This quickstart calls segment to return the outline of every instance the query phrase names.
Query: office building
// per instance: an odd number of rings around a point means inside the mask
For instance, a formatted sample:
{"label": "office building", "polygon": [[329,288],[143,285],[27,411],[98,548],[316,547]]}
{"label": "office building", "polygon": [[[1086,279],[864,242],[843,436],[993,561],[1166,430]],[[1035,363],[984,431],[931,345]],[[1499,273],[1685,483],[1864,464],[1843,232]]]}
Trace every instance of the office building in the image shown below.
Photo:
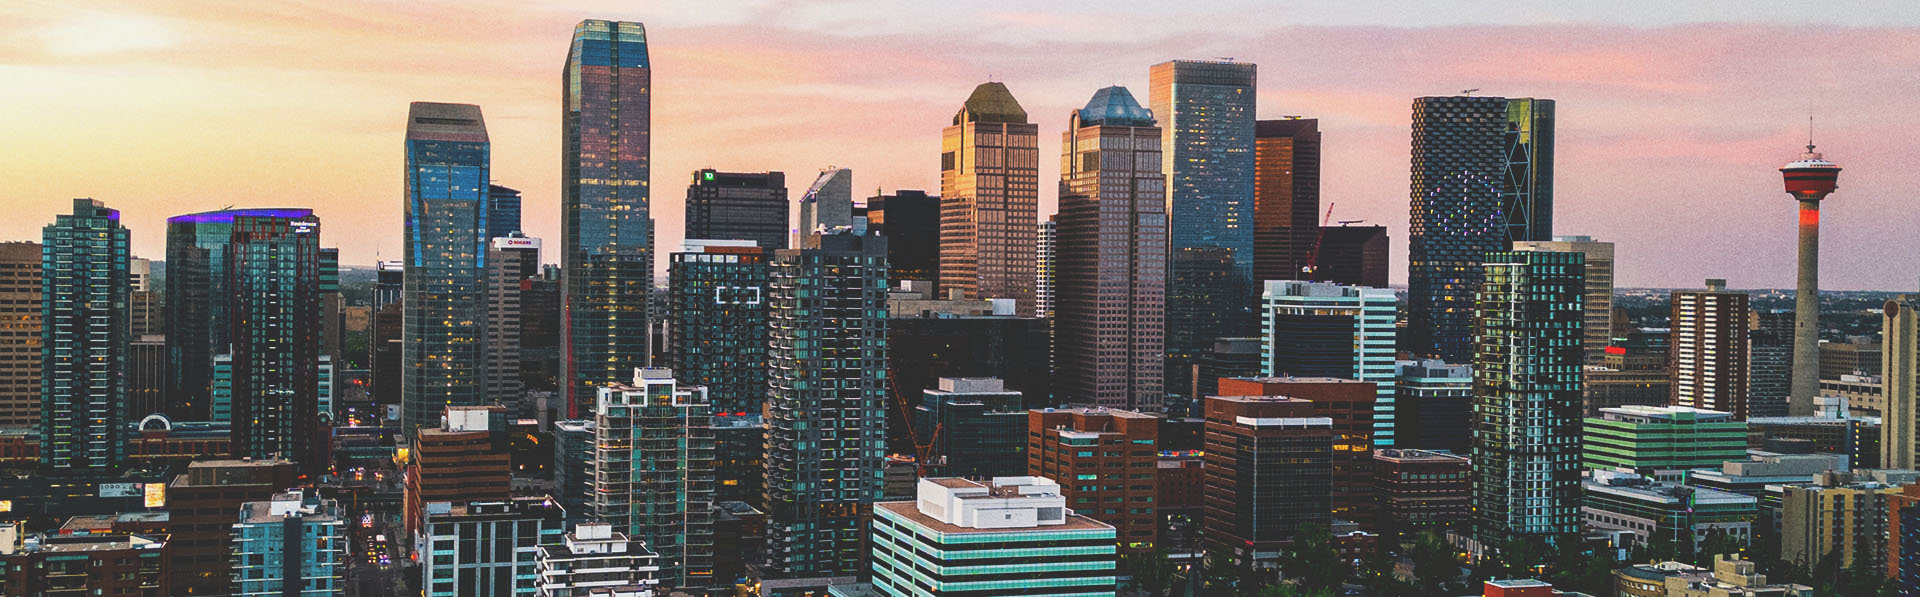
{"label": "office building", "polygon": [[160,294],[152,274],[152,261],[142,258],[131,258],[129,272],[130,285],[129,312],[130,337],[153,336],[163,336],[165,332],[164,325],[165,313]]}
{"label": "office building", "polygon": [[510,497],[510,442],[505,409],[498,406],[446,407],[437,425],[419,430],[407,467],[405,501],[405,522],[407,530],[413,534],[422,533],[427,504],[437,502],[504,501]]}
{"label": "office building", "polygon": [[467,500],[428,503],[425,511],[423,541],[415,547],[420,556],[421,586],[425,597],[510,596],[531,594],[538,583],[536,561],[542,546],[560,543],[565,530],[564,512],[551,498],[537,497],[495,501]]}
{"label": "office building", "polygon": [[916,408],[914,425],[918,437],[929,446],[930,460],[921,464],[932,475],[977,478],[1019,476],[1027,473],[1027,420],[1029,415],[1020,392],[1007,390],[1003,380],[992,378],[943,378],[938,379],[938,387],[924,390],[922,399]]}
{"label": "office building", "polygon": [[[1165,176],[1169,249],[1175,257],[1169,281],[1182,278],[1180,255],[1184,249],[1223,249],[1231,265],[1224,288],[1252,288],[1255,245],[1255,126],[1256,65],[1249,63],[1177,60],[1154,65],[1150,70],[1149,107],[1161,126],[1161,171]],[[1229,309],[1204,315],[1169,304],[1169,329],[1213,321],[1226,321],[1226,336],[1245,336],[1253,326],[1251,296],[1243,292],[1218,299]],[[1169,346],[1172,351],[1197,350],[1205,345],[1194,347]],[[1193,318],[1173,319],[1181,313],[1192,313]],[[1211,260],[1194,265],[1205,267]]]}
{"label": "office building", "polygon": [[1821,453],[1842,455],[1847,458],[1846,462],[1856,469],[1881,468],[1881,417],[1861,416],[1850,413],[1847,399],[1829,396],[1815,399],[1819,408],[1814,415],[1802,417],[1756,417],[1747,419],[1749,447],[1788,453]]}
{"label": "office building", "polygon": [[1585,364],[1596,364],[1601,360],[1612,339],[1614,243],[1593,240],[1591,236],[1555,236],[1552,241],[1530,240],[1513,242],[1514,251],[1535,251],[1578,252],[1585,256],[1585,274],[1586,290],[1584,298],[1585,319],[1583,325],[1583,345],[1585,349]]}
{"label": "office building", "polygon": [[1260,377],[1219,379],[1219,396],[1277,396],[1311,401],[1312,417],[1329,419],[1332,431],[1331,482],[1332,493],[1331,512],[1335,519],[1359,522],[1371,522],[1375,503],[1370,476],[1372,451],[1380,446],[1377,432],[1379,395],[1375,383],[1330,377]]}
{"label": "office building", "polygon": [[661,583],[677,589],[703,590],[712,583],[713,549],[714,446],[709,423],[711,408],[704,387],[679,387],[669,369],[645,368],[636,370],[630,384],[615,384],[601,389],[594,423],[593,492],[588,505],[591,519],[608,523],[631,538],[647,543],[659,557]]}
{"label": "office building", "polygon": [[1852,336],[1844,342],[1824,342],[1820,344],[1819,359],[1819,376],[1822,380],[1839,378],[1844,375],[1872,375],[1880,373],[1882,360],[1882,344],[1868,341],[1871,337]]}
{"label": "office building", "polygon": [[841,233],[818,236],[818,248],[781,250],[775,255],[769,291],[771,379],[766,408],[765,504],[768,517],[769,567],[776,576],[814,578],[850,575],[861,567],[865,530],[862,515],[881,495],[884,470],[888,373],[885,238]]}
{"label": "office building", "polygon": [[1832,556],[1843,570],[1867,569],[1877,573],[1885,563],[1886,544],[1888,540],[1889,510],[1902,491],[1899,486],[1856,478],[1853,474],[1844,472],[1827,472],[1816,475],[1812,485],[1790,485],[1783,487],[1780,523],[1780,559],[1787,562],[1821,562]]}
{"label": "office building", "polygon": [[1374,383],[1379,396],[1372,408],[1374,419],[1373,442],[1376,447],[1395,447],[1396,387],[1397,300],[1391,289],[1344,286],[1325,282],[1268,281],[1262,296],[1262,345],[1263,373],[1268,376],[1333,377]]}
{"label": "office building", "polygon": [[830,166],[824,168],[800,200],[797,230],[802,243],[795,246],[810,248],[803,243],[808,237],[826,232],[852,227],[854,223],[852,195],[852,170]]}
{"label": "office building", "polygon": [[1579,532],[1580,454],[1582,340],[1583,255],[1576,252],[1514,252],[1489,253],[1475,311],[1474,398],[1471,457],[1474,463],[1472,535],[1483,546],[1498,546],[1522,536],[1556,541]]}
{"label": "office building", "polygon": [[1082,515],[1115,526],[1119,545],[1130,551],[1151,551],[1157,543],[1158,521],[1154,500],[1157,494],[1154,472],[1159,457],[1156,449],[1159,418],[1131,411],[1096,408],[1047,409],[1029,410],[1027,429],[1027,474],[1060,482],[1069,505]]}
{"label": "office building", "polygon": [[1585,528],[1606,531],[1621,531],[1632,534],[1635,545],[1646,546],[1656,538],[1671,545],[1679,553],[1694,553],[1709,533],[1719,533],[1741,543],[1751,542],[1757,517],[1757,502],[1755,497],[1705,488],[1658,482],[1632,473],[1602,470],[1593,472],[1590,478],[1583,480],[1582,522]]}
{"label": "office building", "polygon": [[1034,256],[1037,252],[1039,179],[1038,125],[1029,122],[1027,113],[1002,82],[989,82],[976,86],[942,133],[941,155],[939,279],[938,287],[945,290],[959,289],[966,298],[1013,298],[1021,316],[1034,316],[1036,309]]}
{"label": "office building", "polygon": [[1749,329],[1748,409],[1751,417],[1788,417],[1793,355],[1792,334],[1793,312],[1752,310]]}
{"label": "office building", "polygon": [[[1312,404],[1305,400],[1275,396],[1207,397],[1204,475],[1207,487],[1202,526],[1205,551],[1237,569],[1275,569],[1284,546],[1291,543],[1302,524],[1330,525],[1332,484],[1333,420],[1315,414]],[[1287,462],[1288,467],[1260,466],[1259,462]]]}
{"label": "office building", "polygon": [[73,199],[73,213],[58,215],[54,223],[43,227],[39,407],[40,465],[57,474],[111,474],[123,464],[125,457],[127,383],[125,372],[128,362],[129,231],[120,223],[120,213],[93,199]]}
{"label": "office building", "polygon": [[1920,458],[1915,455],[1920,449],[1920,399],[1920,341],[1920,302],[1910,295],[1889,299],[1883,306],[1883,319],[1881,376],[1885,407],[1882,412],[1883,429],[1880,465],[1887,468],[1906,469],[1920,468]]}
{"label": "office building", "polygon": [[1467,362],[1472,354],[1475,291],[1479,290],[1486,253],[1507,250],[1514,241],[1540,241],[1552,239],[1554,124],[1555,102],[1547,99],[1459,96],[1417,98],[1412,105],[1412,146],[1408,281],[1408,348],[1415,353],[1454,362]]}
{"label": "office building", "polygon": [[[961,312],[941,306],[908,310],[919,301],[890,300],[887,339],[891,371],[887,374],[897,396],[907,402],[908,411],[922,404],[923,391],[937,389],[939,378],[994,378],[1002,380],[1007,390],[1022,393],[1021,410],[1060,404],[1052,395],[1049,329],[1046,319],[1014,316],[1009,309],[1003,314]],[[912,454],[910,418],[901,409],[888,407],[889,453]]]}
{"label": "office building", "polygon": [[266,215],[242,215],[233,217],[225,264],[229,279],[225,286],[231,293],[228,314],[231,378],[231,421],[233,456],[241,458],[286,458],[294,461],[302,474],[316,479],[330,468],[330,453],[319,410],[321,329],[319,220],[312,216],[289,218]]}
{"label": "office building", "polygon": [[1752,416],[1746,405],[1747,391],[1749,296],[1744,293],[1726,291],[1724,280],[1710,279],[1703,291],[1675,291],[1672,295],[1672,338],[1671,342],[1672,384],[1671,404],[1732,413],[1742,420]]}
{"label": "office building", "polygon": [[1311,255],[1311,273],[1304,277],[1313,280],[1340,284],[1387,289],[1390,257],[1390,243],[1384,226],[1357,226],[1344,221],[1338,226],[1321,227]]}
{"label": "office building", "polygon": [[166,533],[100,528],[81,530],[72,529],[70,524],[58,530],[22,536],[18,523],[0,524],[0,595],[174,595],[166,571],[170,542]]}
{"label": "office building", "polygon": [[304,494],[300,489],[274,495],[270,500],[243,503],[238,510],[237,522],[232,525],[233,595],[240,597],[299,595],[312,596],[340,595],[344,590],[344,571],[349,549],[341,508],[335,500]]}
{"label": "office building", "polygon": [[227,260],[236,217],[262,217],[295,220],[313,216],[309,209],[266,208],[262,209],[233,209],[172,216],[167,220],[165,293],[167,314],[164,325],[171,374],[167,393],[172,406],[167,410],[170,417],[182,420],[207,420],[212,414],[210,397],[214,356],[227,353],[233,337],[229,313],[236,295],[229,286],[233,278]]}
{"label": "office building", "polygon": [[31,427],[37,425],[39,419],[42,331],[42,247],[36,242],[0,242],[0,427]]}
{"label": "office building", "polygon": [[567,418],[591,418],[599,387],[624,381],[649,355],[648,303],[653,284],[653,222],[650,215],[650,190],[651,72],[644,25],[634,22],[586,20],[575,26],[563,76],[561,303],[563,311],[559,387]]}
{"label": "office building", "polygon": [[1165,339],[1167,354],[1165,361],[1164,388],[1184,399],[1196,398],[1188,393],[1194,385],[1193,369],[1217,339],[1252,332],[1241,311],[1252,293],[1236,270],[1232,250],[1220,246],[1173,248],[1168,273],[1171,277],[1166,288]]}
{"label": "office building", "polygon": [[889,277],[896,283],[912,280],[928,282],[935,296],[941,295],[938,290],[940,247],[940,198],[919,190],[901,189],[892,194],[878,194],[867,199],[867,224],[870,234],[888,237]]}
{"label": "office building", "polygon": [[784,172],[724,172],[711,169],[703,169],[694,172],[687,188],[684,237],[688,239],[745,240],[754,241],[759,247],[770,250],[786,248],[789,236],[789,202]]}
{"label": "office building", "polygon": [[1582,465],[1590,469],[1614,470],[1623,469],[1648,476],[1659,471],[1683,471],[1696,468],[1712,468],[1725,461],[1745,459],[1747,447],[1747,431],[1745,422],[1734,419],[1730,413],[1697,409],[1689,407],[1629,406],[1601,409],[1598,417],[1585,417],[1582,429]]}
{"label": "office building", "polygon": [[1465,457],[1446,452],[1404,449],[1385,449],[1372,452],[1374,494],[1378,496],[1377,516],[1374,525],[1383,536],[1393,533],[1405,534],[1430,529],[1439,529],[1469,518],[1471,461]]}
{"label": "office building", "polygon": [[[1015,595],[1114,595],[1118,576],[1114,527],[1071,511],[1058,483],[1037,477],[996,477],[985,483],[959,478],[926,478],[918,481],[916,500],[877,503],[871,541],[872,593],[897,597],[978,594]],[[971,557],[982,553],[1000,553],[1026,564],[1011,568],[1001,565],[997,558]]]}
{"label": "office building", "polygon": [[191,508],[182,507],[170,509],[168,571],[169,583],[179,594],[200,595],[223,595],[231,593],[230,584],[233,579],[231,555],[233,517],[243,503],[270,500],[277,493],[296,484],[294,464],[285,460],[200,460],[187,465],[185,473],[177,476],[167,485],[168,500],[176,504],[193,504]]}
{"label": "office building", "polygon": [[491,238],[488,246],[486,354],[487,360],[485,395],[489,404],[509,403],[520,399],[525,388],[521,373],[523,321],[526,312],[523,292],[529,281],[539,274],[541,240],[515,232],[508,236]]}
{"label": "office building", "polygon": [[579,523],[557,543],[540,545],[536,561],[537,577],[537,596],[542,597],[642,597],[650,595],[660,586],[658,558],[642,541],[630,538],[604,522]]}
{"label": "office building", "polygon": [[1190,395],[1201,398],[1187,401],[1188,409],[1180,413],[1173,413],[1169,407],[1169,416],[1198,414],[1196,405],[1206,396],[1218,395],[1219,382],[1222,378],[1237,377],[1253,377],[1262,375],[1265,369],[1262,360],[1263,342],[1261,338],[1222,338],[1215,341],[1213,347],[1201,356],[1194,368],[1194,383]]}
{"label": "office building", "polygon": [[1469,365],[1453,365],[1432,359],[1415,361],[1397,361],[1395,381],[1396,397],[1396,447],[1446,451],[1464,455],[1470,453],[1473,391],[1472,371]]}
{"label": "office building", "polygon": [[479,405],[487,398],[485,388],[487,321],[487,240],[484,236],[487,212],[490,144],[478,105],[414,102],[410,109],[406,142],[408,182],[401,370],[402,376],[402,429],[411,438],[419,428],[430,428],[446,406]]}
{"label": "office building", "polygon": [[1036,315],[1051,320],[1055,312],[1055,293],[1054,289],[1057,269],[1057,218],[1051,217],[1046,221],[1041,223],[1036,252],[1036,274],[1034,282],[1036,309]]}
{"label": "office building", "polygon": [[1158,412],[1164,397],[1165,326],[1164,313],[1167,258],[1164,191],[1158,143],[1161,135],[1151,112],[1141,107],[1124,87],[1099,89],[1084,108],[1074,111],[1063,139],[1060,211],[1056,218],[1058,231],[1055,294],[1055,395],[1058,402]]}
{"label": "office building", "polygon": [[[128,420],[137,420],[153,414],[163,414],[167,406],[164,392],[170,375],[166,363],[166,349],[164,337],[150,335],[133,337],[129,343],[128,400],[126,408]],[[37,369],[34,376],[37,383]]]}
{"label": "office building", "polygon": [[1669,368],[1671,330],[1636,329],[1613,337],[1597,363],[1590,362],[1584,369],[1584,386],[1583,394],[1585,417],[1599,417],[1601,409],[1631,406],[1668,406],[1671,400],[1672,375]]}
{"label": "office building", "polygon": [[1308,258],[1314,251],[1322,223],[1319,204],[1321,151],[1321,137],[1317,119],[1290,118],[1282,120],[1260,120],[1255,123],[1254,208],[1254,273],[1256,281],[1303,279]]}

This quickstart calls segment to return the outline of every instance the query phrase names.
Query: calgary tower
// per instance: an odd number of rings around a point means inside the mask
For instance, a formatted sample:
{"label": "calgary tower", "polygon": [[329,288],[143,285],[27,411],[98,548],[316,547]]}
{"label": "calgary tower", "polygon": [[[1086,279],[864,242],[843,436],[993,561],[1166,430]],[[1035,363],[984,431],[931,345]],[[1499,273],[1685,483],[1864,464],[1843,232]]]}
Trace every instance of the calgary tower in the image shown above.
{"label": "calgary tower", "polygon": [[1819,303],[1818,288],[1820,207],[1822,200],[1837,188],[1837,180],[1841,167],[1824,159],[1810,141],[1800,158],[1780,168],[1787,192],[1798,201],[1798,267],[1792,373],[1789,404],[1790,414],[1796,416],[1812,415],[1819,384]]}

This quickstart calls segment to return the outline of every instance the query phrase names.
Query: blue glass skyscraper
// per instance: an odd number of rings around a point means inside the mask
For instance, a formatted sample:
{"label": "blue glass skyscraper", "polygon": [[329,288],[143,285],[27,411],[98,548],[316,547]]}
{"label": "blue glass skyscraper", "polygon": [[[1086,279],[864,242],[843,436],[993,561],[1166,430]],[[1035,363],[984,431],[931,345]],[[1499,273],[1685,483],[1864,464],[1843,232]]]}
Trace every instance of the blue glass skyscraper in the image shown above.
{"label": "blue glass skyscraper", "polygon": [[165,324],[169,376],[167,413],[176,420],[228,420],[214,416],[211,397],[214,357],[228,352],[231,336],[229,312],[234,294],[229,287],[227,257],[236,218],[253,217],[296,219],[313,215],[310,209],[265,208],[261,209],[233,209],[186,214],[168,218],[167,231],[165,293],[167,314]]}
{"label": "blue glass skyscraper", "polygon": [[74,199],[72,214],[58,215],[54,223],[43,228],[42,255],[41,405],[39,421],[41,464],[55,472],[80,473],[112,472],[125,461],[127,382],[130,281],[129,231],[121,225],[119,212],[91,199]]}
{"label": "blue glass skyscraper", "polygon": [[586,20],[576,26],[563,73],[562,290],[563,328],[560,390],[570,418],[590,415],[598,388],[630,378],[634,367],[645,362],[648,346],[647,304],[652,284],[652,241],[649,202],[650,69],[644,28],[640,23]]}
{"label": "blue glass skyscraper", "polygon": [[499,185],[489,185],[489,211],[487,219],[487,238],[505,237],[515,232],[522,232],[522,195],[519,190]]}
{"label": "blue glass skyscraper", "polygon": [[327,470],[328,454],[326,438],[320,434],[319,396],[320,380],[322,266],[317,217],[240,216],[233,220],[233,237],[226,251],[231,322],[232,447],[235,455],[260,459],[276,457],[294,460],[300,471],[314,477]]}
{"label": "blue glass skyscraper", "polygon": [[446,405],[480,405],[484,397],[487,251],[490,145],[480,108],[476,105],[417,102],[411,104],[406,137],[407,199],[404,245],[406,274],[403,285],[402,376],[402,428],[410,437],[420,425],[433,426]]}

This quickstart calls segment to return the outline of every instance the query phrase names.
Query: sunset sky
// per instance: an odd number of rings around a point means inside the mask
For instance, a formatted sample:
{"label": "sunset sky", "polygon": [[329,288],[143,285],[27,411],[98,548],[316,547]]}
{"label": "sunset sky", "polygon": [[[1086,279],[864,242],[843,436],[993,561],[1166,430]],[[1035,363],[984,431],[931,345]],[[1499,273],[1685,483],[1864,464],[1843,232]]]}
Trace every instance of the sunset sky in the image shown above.
{"label": "sunset sky", "polygon": [[1558,99],[1556,231],[1617,242],[1622,286],[1694,286],[1718,276],[1739,288],[1792,286],[1794,208],[1775,171],[1805,145],[1811,109],[1816,143],[1846,171],[1824,211],[1823,288],[1915,291],[1920,277],[1920,16],[1910,2],[1454,2],[927,2],[892,0],[541,3],[524,1],[408,2],[101,2],[10,0],[0,8],[0,240],[32,240],[74,197],[91,196],[123,211],[139,257],[163,258],[166,216],[232,206],[314,207],[323,222],[323,243],[340,246],[349,265],[399,258],[403,200],[402,140],[408,101],[479,103],[491,132],[495,182],[524,190],[526,232],[558,245],[561,72],[573,24],[586,17],[645,22],[653,65],[653,205],[662,253],[678,249],[687,175],[697,168],[786,172],[794,200],[822,166],[853,168],[857,196],[901,188],[937,190],[940,131],[976,83],[1004,81],[1042,129],[1042,215],[1053,212],[1059,136],[1070,112],[1103,85],[1125,84],[1144,100],[1149,65],[1170,59],[1226,57],[1259,64],[1259,115],[1320,117],[1325,140],[1323,194],[1338,220],[1364,219],[1391,228],[1395,284],[1405,279],[1410,100],[1478,88],[1481,94]]}

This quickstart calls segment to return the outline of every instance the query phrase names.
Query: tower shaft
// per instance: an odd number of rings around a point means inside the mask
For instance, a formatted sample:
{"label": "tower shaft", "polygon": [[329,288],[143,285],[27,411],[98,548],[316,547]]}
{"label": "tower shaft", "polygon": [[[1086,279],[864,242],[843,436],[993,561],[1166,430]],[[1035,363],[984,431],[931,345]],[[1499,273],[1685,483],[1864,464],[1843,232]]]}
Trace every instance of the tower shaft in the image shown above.
{"label": "tower shaft", "polygon": [[1789,398],[1790,416],[1809,416],[1813,414],[1815,398],[1819,388],[1819,296],[1818,289],[1820,200],[1816,198],[1799,200],[1798,223],[1798,260],[1792,374]]}

